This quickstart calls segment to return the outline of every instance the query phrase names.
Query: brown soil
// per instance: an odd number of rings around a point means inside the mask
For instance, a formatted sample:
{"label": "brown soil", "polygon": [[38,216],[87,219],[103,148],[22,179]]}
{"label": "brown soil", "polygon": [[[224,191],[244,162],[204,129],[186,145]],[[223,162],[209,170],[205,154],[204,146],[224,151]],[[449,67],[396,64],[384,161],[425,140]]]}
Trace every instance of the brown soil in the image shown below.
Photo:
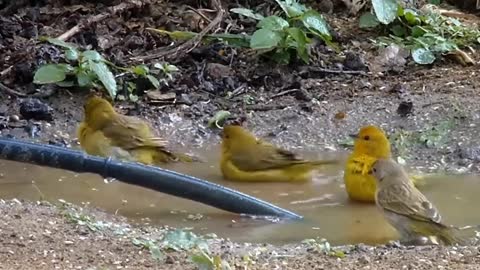
{"label": "brown soil", "polygon": [[[72,206],[63,206],[59,207],[43,203],[31,203],[14,200],[0,202],[0,210],[2,214],[2,228],[0,232],[2,241],[1,255],[2,260],[1,269],[149,269],[198,269],[191,261],[191,256],[197,251],[163,251],[162,259],[156,260],[147,249],[133,244],[134,239],[144,238],[159,242],[170,228],[139,228],[128,225],[123,218],[107,215],[97,210],[89,209],[82,209]],[[223,239],[210,239],[208,241],[212,255],[218,255],[234,269],[477,269],[480,262],[480,253],[477,247],[420,247],[384,246],[372,247],[363,245],[339,247],[335,250],[343,250],[347,256],[340,258],[327,255],[307,244],[276,246],[252,244],[237,244]],[[80,223],[77,219],[69,217],[80,213],[83,217],[94,216],[90,224],[104,224],[101,228]]]}
{"label": "brown soil", "polygon": [[[341,141],[366,123],[381,125],[395,139],[394,148],[409,164],[425,171],[451,171],[478,172],[480,157],[478,133],[480,81],[476,79],[477,67],[462,67],[445,58],[428,67],[409,65],[401,72],[368,73],[364,75],[330,74],[307,71],[297,62],[287,66],[275,66],[260,59],[251,57],[242,50],[216,44],[199,47],[185,55],[167,60],[182,70],[174,80],[160,89],[162,94],[173,93],[178,103],[166,100],[154,104],[139,91],[140,103],[118,102],[116,107],[123,113],[140,116],[150,121],[174,147],[217,143],[218,137],[206,125],[209,118],[218,110],[228,110],[234,114],[247,116],[247,126],[257,134],[289,148],[342,149]],[[22,94],[16,96],[0,90],[0,135],[77,148],[75,129],[82,116],[82,107],[87,91],[33,85],[32,80],[35,69],[47,62],[58,62],[62,52],[47,43],[35,43],[37,34],[43,36],[59,36],[79,21],[104,11],[109,1],[96,4],[72,0],[64,7],[60,1],[42,1],[35,6],[21,6],[16,10],[4,11],[0,20],[0,70],[3,84]],[[167,252],[167,256],[157,262],[147,249],[133,245],[132,239],[136,237],[160,238],[167,228],[130,227],[123,219],[90,209],[82,210],[97,220],[112,222],[111,226],[93,231],[65,216],[65,211],[77,211],[75,207],[59,208],[50,205],[9,201],[0,203],[3,219],[1,229],[3,245],[0,268],[5,269],[71,269],[111,269],[115,268],[196,269],[189,259],[191,252]],[[210,250],[237,269],[477,269],[480,264],[478,247],[437,247],[369,246],[341,247],[348,254],[343,258],[326,255],[305,244],[281,246],[239,244],[219,239],[210,239]],[[131,57],[145,55],[155,49],[169,44],[171,40],[144,30],[148,27],[199,31],[198,17],[184,17],[186,4],[198,9],[201,1],[178,1],[174,4],[152,1],[149,5],[124,11],[80,32],[69,40],[85,48],[88,44],[118,66],[132,65]],[[347,52],[352,52],[370,66],[374,64],[377,51],[366,40],[376,34],[358,30],[357,23],[336,6],[335,14],[327,17],[343,50],[340,54],[320,44],[314,48],[316,59],[310,64],[334,70],[341,66]],[[51,121],[26,119],[19,109],[25,97],[36,97],[53,108]],[[240,24],[252,30],[252,23],[238,21],[229,15],[221,25],[233,24],[232,32],[241,32]],[[398,112],[399,104],[412,102],[413,110],[406,116]],[[121,87],[133,80],[141,90],[143,81],[128,78],[120,82]],[[115,224],[128,229],[124,234],[117,234]],[[246,253],[251,262],[244,267]],[[408,136],[398,136],[403,129]],[[233,0],[228,8],[236,7]]]}

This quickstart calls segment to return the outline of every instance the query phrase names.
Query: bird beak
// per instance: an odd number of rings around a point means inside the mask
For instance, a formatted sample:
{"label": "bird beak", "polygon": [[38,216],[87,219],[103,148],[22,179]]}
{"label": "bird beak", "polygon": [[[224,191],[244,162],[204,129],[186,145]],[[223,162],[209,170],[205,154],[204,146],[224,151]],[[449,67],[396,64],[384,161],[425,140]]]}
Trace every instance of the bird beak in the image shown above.
{"label": "bird beak", "polygon": [[348,136],[354,139],[357,139],[358,138],[358,134],[349,134]]}

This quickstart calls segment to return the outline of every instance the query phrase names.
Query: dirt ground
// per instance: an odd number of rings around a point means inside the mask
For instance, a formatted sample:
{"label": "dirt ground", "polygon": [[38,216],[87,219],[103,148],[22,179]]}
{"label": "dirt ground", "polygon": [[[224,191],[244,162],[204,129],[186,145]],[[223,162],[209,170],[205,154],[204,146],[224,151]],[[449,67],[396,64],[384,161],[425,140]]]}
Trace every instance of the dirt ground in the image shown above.
{"label": "dirt ground", "polygon": [[[313,72],[297,62],[286,66],[274,66],[241,50],[215,44],[198,47],[188,54],[167,59],[181,70],[169,85],[162,86],[159,93],[176,97],[154,100],[142,94],[142,80],[135,81],[140,99],[138,103],[116,102],[118,111],[147,119],[174,148],[198,147],[219,142],[217,135],[206,126],[208,121],[218,110],[227,110],[238,116],[247,116],[247,128],[277,144],[292,149],[302,148],[329,151],[348,149],[347,135],[356,132],[363,124],[376,124],[384,128],[392,139],[395,154],[406,160],[407,165],[423,172],[476,173],[480,170],[480,141],[478,137],[480,112],[478,66],[464,67],[446,58],[424,68],[409,63],[402,71],[368,72],[360,75]],[[80,209],[75,206],[13,201],[1,201],[2,221],[1,269],[122,269],[197,269],[190,259],[191,251],[166,251],[158,260],[146,246],[134,245],[134,238],[160,239],[169,229],[130,226],[126,220],[91,209]],[[13,94],[3,88],[0,92],[0,135],[78,148],[75,132],[77,123],[82,119],[83,103],[88,91],[36,85],[32,83],[34,71],[45,62],[58,62],[63,53],[50,44],[36,42],[36,36],[60,36],[79,21],[105,11],[105,6],[119,4],[114,1],[102,1],[96,4],[85,1],[47,1],[39,1],[37,6],[22,5],[4,8],[0,17],[0,71],[2,84],[18,92]],[[373,247],[361,245],[334,248],[345,252],[346,257],[327,255],[306,244],[281,246],[242,244],[214,238],[207,240],[212,255],[218,255],[235,269],[478,269],[480,262],[479,247],[406,247],[395,245]],[[132,57],[146,55],[155,49],[169,45],[170,39],[146,31],[146,27],[200,31],[206,22],[184,10],[187,5],[196,8],[209,8],[200,1],[178,1],[174,4],[151,0],[148,5],[128,9],[88,27],[68,40],[86,48],[88,44],[118,66],[127,66],[133,63]],[[345,66],[345,55],[351,53],[371,68],[375,63],[378,52],[367,40],[376,33],[362,31],[341,5],[335,5],[333,15],[325,15],[343,52],[338,53],[320,44],[313,49],[316,57],[310,65],[331,69]],[[239,32],[254,28],[252,23],[240,21],[229,14],[220,27],[232,26],[230,31]],[[29,108],[40,108],[29,99],[34,97],[50,107],[30,119]],[[92,222],[68,214],[81,212],[97,221],[92,228]],[[274,6],[274,1],[265,1],[264,10]],[[227,8],[237,7],[233,0]],[[46,119],[38,119],[38,115],[46,115]],[[251,7],[258,6],[254,1],[250,1]],[[158,60],[147,60],[147,65]]]}

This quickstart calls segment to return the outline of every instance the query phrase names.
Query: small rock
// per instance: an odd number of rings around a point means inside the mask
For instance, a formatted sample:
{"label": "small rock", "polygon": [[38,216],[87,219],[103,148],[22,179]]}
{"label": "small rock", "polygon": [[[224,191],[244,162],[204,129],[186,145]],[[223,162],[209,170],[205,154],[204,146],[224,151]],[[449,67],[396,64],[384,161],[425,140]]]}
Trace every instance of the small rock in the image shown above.
{"label": "small rock", "polygon": [[203,85],[204,89],[208,92],[213,93],[215,92],[215,88],[213,84],[212,83],[208,81],[204,81]]}
{"label": "small rock", "polygon": [[327,13],[329,14],[333,12],[334,6],[333,1],[331,0],[320,0],[318,4],[318,10],[323,13]]}
{"label": "small rock", "polygon": [[307,112],[312,113],[314,110],[311,103],[305,103],[307,102],[303,103],[299,105],[302,110]]}
{"label": "small rock", "polygon": [[10,121],[12,122],[16,122],[20,121],[20,117],[17,115],[11,115],[9,118]]}
{"label": "small rock", "polygon": [[364,255],[365,256],[360,257],[358,260],[359,263],[364,264],[369,264],[370,262],[370,260],[368,256]]}
{"label": "small rock", "polygon": [[28,98],[23,100],[20,104],[20,113],[24,119],[30,120],[28,119],[41,120],[52,121],[53,119],[53,110],[51,107],[40,100],[35,98]]}
{"label": "small rock", "polygon": [[223,80],[224,85],[230,90],[234,90],[236,88],[235,86],[235,82],[231,76],[227,76],[229,77],[224,77]]}
{"label": "small rock", "polygon": [[219,79],[233,75],[232,74],[232,70],[230,67],[217,63],[208,63],[205,70],[207,75],[211,77],[213,79]]}
{"label": "small rock", "polygon": [[480,146],[475,146],[477,147],[461,148],[456,151],[461,159],[465,159],[475,161],[480,161]]}
{"label": "small rock", "polygon": [[405,117],[413,113],[413,102],[409,101],[402,101],[399,105],[397,109],[397,112],[400,116]]}
{"label": "small rock", "polygon": [[169,255],[168,254],[165,260],[165,263],[168,264],[174,264],[178,259],[173,256]]}
{"label": "small rock", "polygon": [[183,103],[190,106],[190,105],[194,104],[193,103],[189,95],[187,94],[181,94],[178,100],[179,103]]}
{"label": "small rock", "polygon": [[353,70],[365,70],[368,68],[367,67],[363,59],[359,55],[352,52],[348,52],[347,51],[346,56],[343,62],[343,66],[348,69]]}
{"label": "small rock", "polygon": [[297,100],[304,101],[311,101],[313,97],[312,96],[307,90],[303,89],[299,89],[299,90],[295,92],[295,97]]}
{"label": "small rock", "polygon": [[21,62],[15,65],[14,66],[14,70],[16,81],[23,83],[29,83],[33,81],[35,67],[33,67],[31,63],[25,62]]}

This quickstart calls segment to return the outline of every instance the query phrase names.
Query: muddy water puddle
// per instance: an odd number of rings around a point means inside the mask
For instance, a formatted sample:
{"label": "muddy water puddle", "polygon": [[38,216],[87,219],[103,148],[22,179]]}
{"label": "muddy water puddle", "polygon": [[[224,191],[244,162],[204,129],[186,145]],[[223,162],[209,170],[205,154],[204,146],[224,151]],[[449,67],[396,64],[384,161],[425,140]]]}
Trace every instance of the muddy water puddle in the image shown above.
{"label": "muddy water puddle", "polygon": [[[298,222],[273,222],[242,217],[198,203],[115,181],[108,184],[101,176],[86,173],[81,174],[38,166],[0,160],[0,198],[7,199],[47,200],[55,203],[60,199],[77,204],[86,204],[103,209],[111,213],[125,216],[135,223],[165,225],[182,228],[190,228],[197,232],[206,233],[214,233],[221,237],[227,237],[235,241],[281,243],[297,242],[307,238],[323,237],[333,244],[360,243],[383,243],[397,236],[373,205],[354,203],[349,201],[344,190],[342,178],[342,168],[330,168],[315,177],[315,181],[300,184],[280,183],[238,183],[225,181],[221,178],[217,163],[206,163],[187,166],[178,164],[168,168],[227,186],[270,202],[304,216],[305,220]],[[480,191],[479,177],[471,176],[430,177],[422,190],[437,206],[443,215],[445,222],[456,225],[480,224],[480,215],[477,210]],[[218,160],[217,151],[210,150],[209,160]]]}

